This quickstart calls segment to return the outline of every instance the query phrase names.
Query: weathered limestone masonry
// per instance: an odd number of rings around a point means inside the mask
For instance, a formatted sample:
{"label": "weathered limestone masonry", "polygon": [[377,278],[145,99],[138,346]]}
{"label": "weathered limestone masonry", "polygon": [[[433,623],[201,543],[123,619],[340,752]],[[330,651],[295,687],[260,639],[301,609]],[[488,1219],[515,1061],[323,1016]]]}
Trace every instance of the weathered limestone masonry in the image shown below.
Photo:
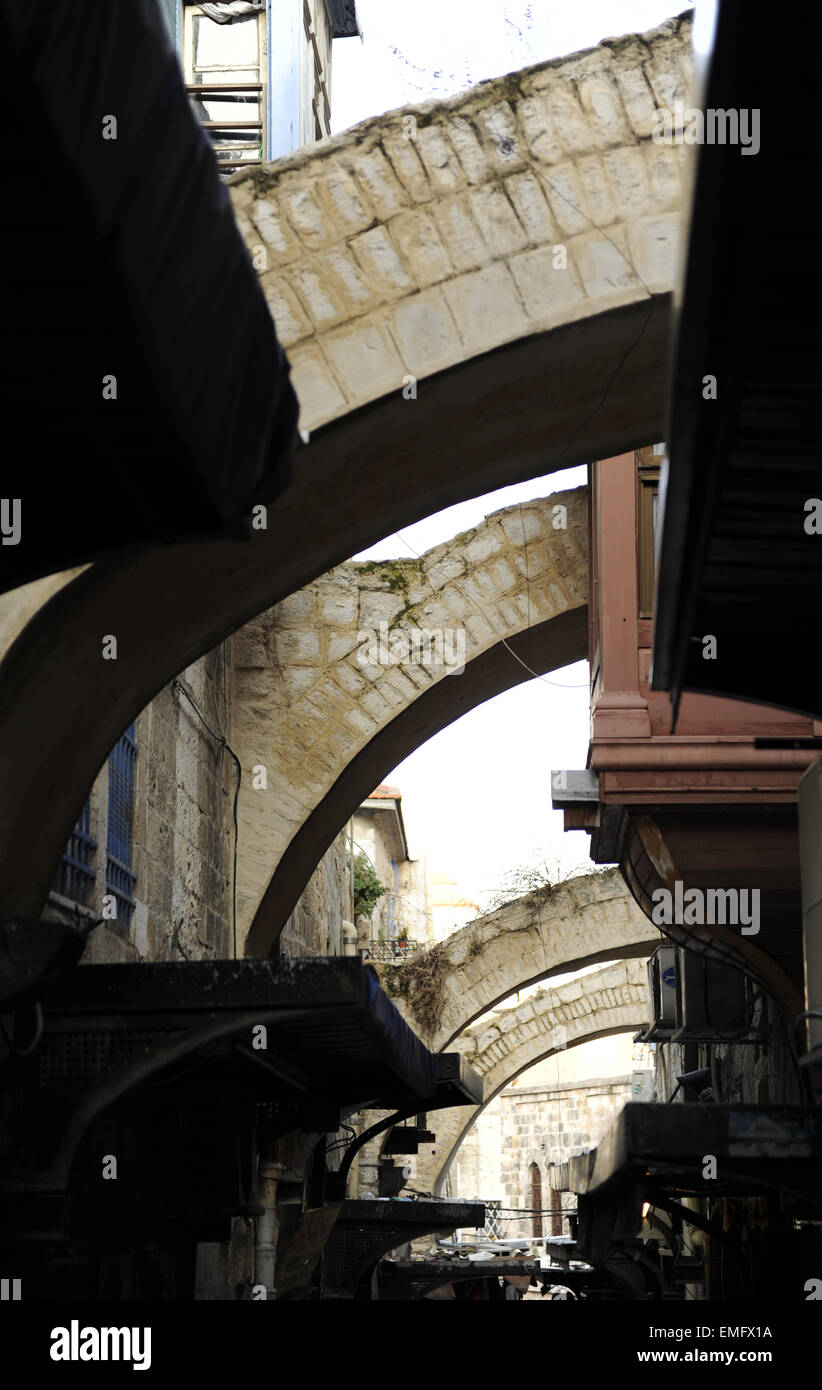
{"label": "weathered limestone masonry", "polygon": [[[559,885],[527,894],[473,921],[431,951],[403,965],[379,967],[382,983],[398,1008],[434,1051],[444,1050],[477,1017],[519,990],[544,978],[602,961],[634,956],[646,959],[660,940],[659,933],[633,901],[616,867],[568,879]],[[436,977],[436,992],[432,999],[431,980]]]}
{"label": "weathered limestone masonry", "polygon": [[[105,921],[92,932],[83,963],[113,963],[143,959],[155,961],[230,957],[233,953],[232,909],[234,764],[178,688],[166,687],[135,720],[136,757],[133,814],[134,909],[129,929],[117,921]],[[212,731],[225,729],[228,705],[226,651],[222,645],[181,673],[179,681],[197,703]],[[106,855],[109,795],[108,766],[105,762],[92,787],[90,831],[97,844],[91,866],[96,872],[88,913],[99,918],[106,891]],[[74,906],[51,895],[44,915],[74,921]]]}
{"label": "weathered limestone masonry", "polygon": [[[233,682],[232,741],[243,766],[240,806],[238,933],[242,943],[279,861],[298,831],[340,779],[353,758],[435,684],[447,680],[471,682],[471,663],[482,653],[522,631],[584,607],[587,601],[587,532],[585,487],[494,513],[482,525],[412,560],[342,565],[247,624],[232,640]],[[437,652],[433,640],[397,664],[367,651],[363,633],[379,640],[397,629],[408,635],[440,634],[440,662],[425,657]],[[327,844],[361,800],[360,794],[331,828]],[[465,675],[451,674],[454,656],[464,649]]]}
{"label": "weathered limestone masonry", "polygon": [[346,836],[343,832],[335,840],[310,878],[294,910],[287,920],[280,939],[280,954],[293,957],[339,955],[343,954],[342,923],[350,911],[346,861]]}
{"label": "weathered limestone masonry", "polygon": [[402,386],[405,378],[429,375],[505,343],[672,290],[677,262],[684,149],[651,142],[655,110],[691,99],[690,15],[683,15],[644,35],[607,40],[595,48],[482,84],[450,100],[389,113],[289,158],[237,175],[229,187],[236,215],[253,257],[293,370],[303,429],[313,429]]}
{"label": "weathered limestone masonry", "polygon": [[[549,990],[542,990],[513,1007],[469,1029],[453,1044],[484,1079],[486,1103],[525,1069],[553,1053],[595,1037],[635,1030],[647,1020],[647,985],[645,961],[631,960],[600,967],[592,973]],[[417,1159],[416,1187],[421,1191],[439,1192],[461,1140],[479,1113],[479,1107],[462,1107],[457,1110],[438,1112],[432,1119],[438,1142],[421,1149]]]}
{"label": "weathered limestone masonry", "polygon": [[[511,1208],[531,1206],[531,1164],[537,1164],[542,1180],[543,1206],[547,1208],[551,1200],[547,1172],[550,1164],[564,1161],[570,1156],[595,1147],[631,1096],[631,1076],[579,1080],[506,1090],[497,1098],[501,1111],[501,1145],[503,1205]],[[563,1194],[564,1206],[576,1206],[575,1195]],[[543,1217],[543,1234],[552,1234],[550,1217]],[[555,1234],[569,1234],[564,1227]]]}

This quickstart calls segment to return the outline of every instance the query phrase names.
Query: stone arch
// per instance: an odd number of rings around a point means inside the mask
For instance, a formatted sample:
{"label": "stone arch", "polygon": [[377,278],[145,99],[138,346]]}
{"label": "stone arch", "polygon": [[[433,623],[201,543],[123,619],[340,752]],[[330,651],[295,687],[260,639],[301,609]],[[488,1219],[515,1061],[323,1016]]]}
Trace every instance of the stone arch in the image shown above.
{"label": "stone arch", "polygon": [[681,194],[683,147],[651,141],[657,110],[688,99],[692,81],[689,17],[682,16],[645,35],[607,40],[595,48],[479,85],[453,98],[379,116],[312,150],[235,175],[229,190],[245,241],[267,265],[260,279],[292,367],[303,429],[315,429],[408,383],[502,346],[670,290]]}
{"label": "stone arch", "polygon": [[604,961],[635,958],[646,959],[660,940],[659,932],[637,906],[615,867],[567,879],[554,887],[526,894],[464,926],[436,947],[440,960],[440,1012],[433,1029],[414,1012],[413,964],[378,967],[382,983],[397,1008],[435,1052],[451,1047],[475,1020],[520,989],[551,977]]}
{"label": "stone arch", "polygon": [[603,966],[589,974],[526,999],[516,1007],[478,1023],[457,1039],[455,1046],[483,1078],[485,1086],[484,1105],[443,1111],[431,1117],[437,1137],[436,1143],[419,1151],[415,1188],[439,1194],[460,1143],[484,1107],[521,1072],[561,1050],[598,1038],[636,1030],[647,1021],[647,980],[644,960],[628,960]]}
{"label": "stone arch", "polygon": [[[607,41],[594,49],[485,83],[462,97],[412,110],[419,139],[402,143],[404,113],[393,113],[240,180],[230,190],[249,245],[266,245],[272,260],[262,279],[290,357],[311,442],[298,452],[295,476],[251,539],[167,545],[93,564],[52,596],[29,621],[0,664],[0,780],[15,791],[0,808],[0,904],[7,913],[38,914],[59,855],[92,780],[120,733],[171,678],[251,618],[382,536],[459,500],[659,438],[663,430],[670,300],[677,273],[676,239],[683,203],[682,148],[653,143],[654,111],[690,95],[690,20],[683,16],[646,35]],[[116,628],[118,661],[101,662],[100,638]],[[417,400],[403,398],[403,379],[420,378]],[[553,246],[566,245],[568,269],[554,268]]]}
{"label": "stone arch", "polygon": [[[318,861],[364,797],[410,752],[454,719],[505,688],[587,655],[587,489],[582,488],[493,513],[478,527],[412,560],[343,565],[248,624],[234,641],[232,737],[245,772],[257,765],[267,766],[266,789],[256,789],[246,774],[239,799],[240,851],[239,930],[250,956],[268,953]],[[406,656],[391,663],[392,644]],[[419,649],[405,650],[414,638]]]}

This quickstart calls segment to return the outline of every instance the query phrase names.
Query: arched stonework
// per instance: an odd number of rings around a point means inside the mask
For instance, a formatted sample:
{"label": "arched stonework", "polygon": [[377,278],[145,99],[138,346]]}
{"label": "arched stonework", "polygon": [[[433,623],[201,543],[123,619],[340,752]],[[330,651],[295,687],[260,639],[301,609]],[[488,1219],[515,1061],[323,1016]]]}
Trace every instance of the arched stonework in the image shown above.
{"label": "arched stonework", "polygon": [[689,18],[682,16],[645,35],[608,40],[592,49],[480,85],[457,97],[379,116],[311,150],[236,175],[229,189],[245,240],[266,267],[261,277],[281,339],[288,349],[304,429],[313,429],[402,386],[404,376],[424,377],[511,341],[672,289],[679,225],[683,147],[651,143],[655,110],[688,101],[692,77]]}
{"label": "arched stonework", "polygon": [[404,980],[412,979],[413,963],[378,967],[383,985],[397,1007],[433,1050],[444,1051],[476,1018],[518,990],[554,975],[606,960],[636,957],[646,959],[660,940],[659,933],[635,904],[616,867],[571,878],[552,888],[535,891],[473,921],[449,937],[437,948],[442,964],[439,974],[441,994],[440,1014],[433,1030],[416,1014]]}
{"label": "arched stonework", "polygon": [[[238,929],[241,941],[254,921],[245,951],[253,955],[266,955],[322,854],[364,797],[415,747],[478,703],[539,671],[554,669],[587,655],[587,489],[581,488],[493,513],[478,527],[432,549],[418,560],[342,565],[244,627],[233,642],[232,739],[244,771],[239,803]],[[523,632],[526,664],[504,645]],[[251,769],[266,767],[266,788],[254,786]],[[390,652],[397,641],[403,660],[391,662]],[[405,651],[415,635],[419,648]]]}
{"label": "arched stonework", "polygon": [[419,1149],[415,1187],[419,1191],[439,1192],[460,1143],[480,1112],[511,1081],[524,1070],[556,1052],[597,1038],[638,1029],[647,1021],[648,998],[645,961],[629,960],[600,967],[587,975],[545,991],[540,991],[514,1008],[480,1022],[457,1039],[454,1045],[485,1081],[484,1107],[460,1107],[431,1114],[431,1127],[437,1135],[436,1144]]}
{"label": "arched stonework", "polygon": [[[269,509],[268,525],[247,540],[166,546],[92,565],[58,591],[29,621],[0,664],[0,783],[15,790],[0,806],[0,907],[9,914],[38,915],[83,798],[119,734],[170,679],[248,620],[381,537],[443,507],[503,485],[653,441],[663,434],[671,292],[677,272],[676,237],[682,215],[682,147],[657,146],[651,139],[655,109],[690,97],[690,20],[683,16],[648,34],[607,41],[595,49],[486,83],[461,97],[415,110],[417,141],[402,139],[403,113],[392,113],[236,182],[231,193],[253,255],[263,245],[270,261],[262,276],[291,358],[311,441],[298,455],[294,479]],[[117,661],[101,660],[101,642],[108,633],[118,637]],[[422,377],[416,400],[403,396],[403,376]],[[555,245],[567,247],[567,269],[554,266]]]}

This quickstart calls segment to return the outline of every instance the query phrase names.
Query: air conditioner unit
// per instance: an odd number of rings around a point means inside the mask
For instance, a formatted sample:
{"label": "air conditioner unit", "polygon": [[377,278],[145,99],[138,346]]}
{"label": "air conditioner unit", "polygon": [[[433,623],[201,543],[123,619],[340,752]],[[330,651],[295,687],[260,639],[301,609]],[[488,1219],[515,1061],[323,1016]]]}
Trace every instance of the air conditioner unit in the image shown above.
{"label": "air conditioner unit", "polygon": [[752,1020],[756,988],[743,972],[731,966],[709,958],[697,951],[679,947],[676,971],[677,985],[677,1028],[671,1037],[674,1042],[717,1042],[752,1043],[762,1039],[764,1020],[764,1002],[760,1023],[754,1028]]}
{"label": "air conditioner unit", "polygon": [[676,1000],[677,996],[677,947],[664,945],[657,948],[648,960],[648,980],[651,1023],[641,1036],[643,1041],[671,1039],[677,1026]]}

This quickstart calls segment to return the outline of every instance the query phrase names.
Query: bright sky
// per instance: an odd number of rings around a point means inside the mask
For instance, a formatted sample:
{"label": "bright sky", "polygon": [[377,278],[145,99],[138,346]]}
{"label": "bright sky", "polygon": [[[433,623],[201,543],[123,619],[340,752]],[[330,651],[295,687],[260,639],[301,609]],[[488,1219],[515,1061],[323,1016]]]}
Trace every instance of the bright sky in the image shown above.
{"label": "bright sky", "polygon": [[[550,771],[585,767],[588,743],[588,664],[580,663],[542,679],[531,681],[479,707],[433,738],[383,779],[400,788],[412,856],[427,854],[431,872],[448,871],[465,895],[484,905],[516,866],[558,863],[562,875],[590,862],[585,832],[563,833],[562,815],[550,809]],[[486,79],[595,45],[603,38],[647,30],[689,7],[671,0],[574,0],[570,5],[541,0],[356,0],[363,38],[334,41],[332,107],[334,134],[383,111],[453,94]],[[389,537],[355,558],[384,558],[421,553],[478,524],[487,514],[502,507],[585,483],[585,469],[573,468],[454,506]]]}

